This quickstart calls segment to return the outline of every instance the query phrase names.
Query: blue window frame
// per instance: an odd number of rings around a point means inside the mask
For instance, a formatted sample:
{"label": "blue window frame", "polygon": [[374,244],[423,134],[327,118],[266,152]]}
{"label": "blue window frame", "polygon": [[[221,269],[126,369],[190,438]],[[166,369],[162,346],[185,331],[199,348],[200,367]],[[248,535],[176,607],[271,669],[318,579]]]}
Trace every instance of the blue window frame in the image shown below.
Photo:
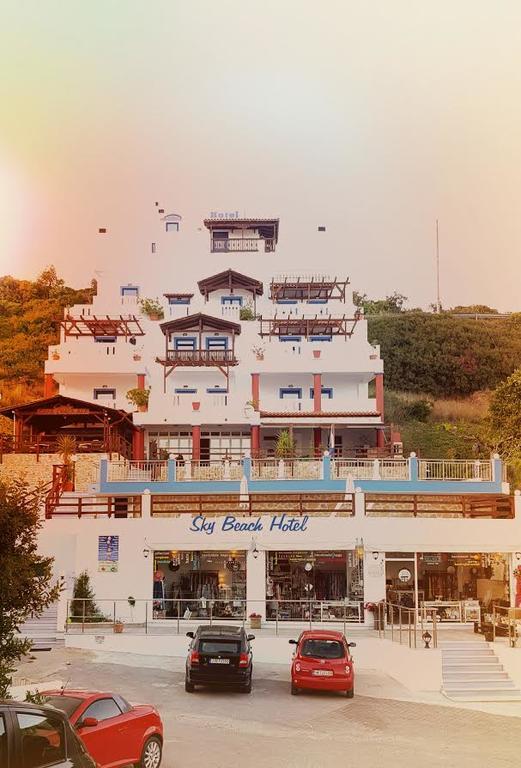
{"label": "blue window frame", "polygon": [[[323,386],[321,390],[322,397],[327,397],[325,398],[332,399],[333,397],[333,388],[331,387],[325,387]],[[314,396],[314,392],[313,388],[310,388],[310,397],[312,400]]]}
{"label": "blue window frame", "polygon": [[168,300],[169,305],[189,305],[191,300],[190,298],[186,297],[169,297]]}
{"label": "blue window frame", "polygon": [[180,388],[175,388],[174,391],[175,394],[196,394],[198,390],[197,389],[197,388],[186,387],[182,387]]}
{"label": "blue window frame", "polygon": [[275,302],[278,304],[285,305],[295,305],[299,302],[295,299],[279,299]]}
{"label": "blue window frame", "polygon": [[207,393],[212,394],[227,394],[227,389],[224,387],[208,387],[206,390]]}
{"label": "blue window frame", "polygon": [[228,349],[228,337],[206,337],[206,349],[209,350],[217,349],[226,350]]}
{"label": "blue window frame", "polygon": [[96,400],[100,399],[100,397],[109,397],[112,399],[116,399],[116,389],[112,388],[103,387],[99,388],[94,388],[93,393],[93,399]]}
{"label": "blue window frame", "polygon": [[309,337],[309,341],[314,342],[331,342],[332,340],[332,336],[330,335],[315,335]]}
{"label": "blue window frame", "polygon": [[243,297],[239,296],[229,295],[231,296],[221,296],[221,305],[234,305],[243,306]]}
{"label": "blue window frame", "polygon": [[174,350],[196,350],[196,337],[174,337]]}
{"label": "blue window frame", "polygon": [[95,336],[93,340],[97,343],[115,343],[117,339],[116,338],[115,336]]}
{"label": "blue window frame", "polygon": [[286,388],[279,388],[279,398],[282,399],[294,397],[297,399],[302,399],[302,388],[292,387],[288,387]]}
{"label": "blue window frame", "polygon": [[129,285],[125,286],[121,286],[120,289],[120,293],[122,297],[125,296],[132,296],[137,297],[139,294],[139,287],[137,286],[132,285]]}
{"label": "blue window frame", "polygon": [[279,341],[284,342],[300,342],[301,340],[301,336],[286,335],[283,335],[279,336]]}
{"label": "blue window frame", "polygon": [[310,299],[306,302],[309,304],[326,304],[328,303],[328,299],[324,298],[313,298],[315,299]]}

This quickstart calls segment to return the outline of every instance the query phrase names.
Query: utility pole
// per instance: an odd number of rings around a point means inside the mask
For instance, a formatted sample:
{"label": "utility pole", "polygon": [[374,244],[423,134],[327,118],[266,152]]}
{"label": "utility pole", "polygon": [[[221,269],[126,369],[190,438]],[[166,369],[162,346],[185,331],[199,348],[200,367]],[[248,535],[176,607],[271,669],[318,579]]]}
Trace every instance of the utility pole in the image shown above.
{"label": "utility pole", "polygon": [[436,221],[436,271],[437,289],[436,310],[439,315],[441,312],[440,287],[440,269],[439,246],[439,223],[437,218]]}

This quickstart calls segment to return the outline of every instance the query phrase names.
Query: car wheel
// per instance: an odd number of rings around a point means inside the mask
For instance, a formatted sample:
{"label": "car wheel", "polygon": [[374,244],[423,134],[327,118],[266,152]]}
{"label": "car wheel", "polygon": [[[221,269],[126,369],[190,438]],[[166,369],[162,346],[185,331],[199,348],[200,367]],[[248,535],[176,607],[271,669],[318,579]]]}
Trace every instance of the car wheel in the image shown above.
{"label": "car wheel", "polygon": [[299,688],[293,683],[291,683],[291,695],[297,695],[299,692]]}
{"label": "car wheel", "polygon": [[354,687],[346,691],[346,697],[351,699],[352,698],[354,697]]}
{"label": "car wheel", "polygon": [[190,682],[188,678],[185,678],[185,692],[192,693],[195,691],[195,686],[194,684]]}
{"label": "car wheel", "polygon": [[142,752],[141,760],[139,764],[139,768],[159,768],[162,757],[162,741],[157,737],[153,736],[146,741]]}
{"label": "car wheel", "polygon": [[251,674],[248,681],[245,685],[241,687],[241,691],[248,694],[251,693],[252,689],[252,676]]}

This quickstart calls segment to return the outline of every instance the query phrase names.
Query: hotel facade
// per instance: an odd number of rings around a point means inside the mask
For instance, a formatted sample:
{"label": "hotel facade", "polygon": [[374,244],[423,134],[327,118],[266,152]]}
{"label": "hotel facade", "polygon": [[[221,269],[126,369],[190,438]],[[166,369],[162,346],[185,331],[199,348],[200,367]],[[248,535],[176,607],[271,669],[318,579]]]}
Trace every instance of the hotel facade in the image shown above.
{"label": "hotel facade", "polygon": [[[55,557],[56,574],[67,578],[62,611],[70,615],[74,578],[87,569],[101,610],[116,600],[118,619],[153,622],[214,617],[234,621],[256,612],[265,621],[372,621],[371,605],[383,600],[422,612],[436,608],[440,621],[461,624],[478,621],[496,605],[509,606],[521,601],[521,498],[510,494],[500,457],[446,461],[404,453],[399,434],[384,421],[384,365],[378,345],[369,343],[364,313],[353,304],[349,276],[328,271],[327,228],[317,225],[304,234],[313,242],[310,270],[286,269],[293,243],[279,239],[279,220],[217,213],[193,225],[155,206],[153,236],[140,247],[139,268],[121,275],[107,269],[99,274],[93,303],[65,309],[59,343],[48,350],[44,399],[1,411],[13,421],[13,438],[3,448],[2,471],[10,475],[20,467],[49,483],[39,547]],[[67,434],[74,442],[75,485],[63,470],[57,452]],[[104,266],[111,263],[110,235],[100,230]]]}

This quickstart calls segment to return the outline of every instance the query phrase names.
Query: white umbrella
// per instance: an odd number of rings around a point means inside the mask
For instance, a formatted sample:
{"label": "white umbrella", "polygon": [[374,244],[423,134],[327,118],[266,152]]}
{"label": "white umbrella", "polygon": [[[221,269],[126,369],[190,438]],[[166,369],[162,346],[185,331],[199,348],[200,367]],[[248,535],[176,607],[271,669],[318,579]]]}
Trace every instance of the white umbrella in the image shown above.
{"label": "white umbrella", "polygon": [[240,486],[239,507],[242,509],[248,509],[249,505],[249,493],[247,477],[244,474],[241,479]]}

